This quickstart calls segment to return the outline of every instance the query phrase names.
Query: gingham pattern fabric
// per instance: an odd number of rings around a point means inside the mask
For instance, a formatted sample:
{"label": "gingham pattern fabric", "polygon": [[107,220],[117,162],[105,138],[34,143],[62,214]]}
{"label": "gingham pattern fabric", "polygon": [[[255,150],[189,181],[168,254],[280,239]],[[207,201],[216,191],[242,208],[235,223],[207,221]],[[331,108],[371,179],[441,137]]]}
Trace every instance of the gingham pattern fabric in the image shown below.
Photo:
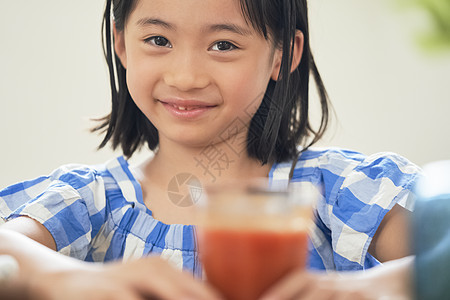
{"label": "gingham pattern fabric", "polygon": [[[25,215],[35,219],[43,224],[53,236],[59,252],[82,260],[100,262],[122,259],[126,260],[147,255],[159,255],[168,260],[174,267],[192,272],[195,276],[201,276],[201,269],[196,248],[195,229],[192,225],[168,225],[154,219],[150,210],[144,205],[140,185],[133,175],[127,162],[122,156],[103,165],[95,166],[68,165],[55,170],[51,175],[16,184],[0,191],[0,216],[5,220]],[[409,208],[408,195],[419,170],[415,165],[395,154],[383,153],[367,157],[359,153],[337,149],[318,149],[304,151],[297,162],[290,185],[307,181],[321,187],[321,197],[317,203],[315,211],[316,221],[311,233],[309,264],[312,269],[349,270],[369,268],[379,263],[367,251],[369,244],[383,217],[397,203]],[[269,176],[273,184],[288,185],[292,162],[274,164]]]}
{"label": "gingham pattern fabric", "polygon": [[[315,211],[316,220],[310,235],[309,268],[314,269],[339,270],[359,270],[369,268],[380,263],[367,252],[372,239],[385,214],[397,203],[411,211],[413,197],[409,197],[413,185],[420,173],[420,169],[404,158],[393,153],[378,153],[368,157],[356,152],[338,149],[316,149],[303,152],[296,165],[290,184],[307,181],[315,184],[321,188],[322,197],[318,200]],[[273,181],[278,181],[287,185],[290,163],[285,163],[275,166],[271,175]]]}

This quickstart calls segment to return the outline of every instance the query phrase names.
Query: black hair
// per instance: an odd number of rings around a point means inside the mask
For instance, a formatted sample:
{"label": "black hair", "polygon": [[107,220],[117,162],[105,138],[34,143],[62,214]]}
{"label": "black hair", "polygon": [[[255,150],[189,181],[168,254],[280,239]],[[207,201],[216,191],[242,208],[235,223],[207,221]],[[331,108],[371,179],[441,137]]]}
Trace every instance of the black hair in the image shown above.
{"label": "black hair", "polygon": [[[270,162],[279,162],[294,158],[298,153],[298,146],[302,145],[304,150],[318,141],[323,135],[327,127],[329,118],[329,103],[327,93],[310,49],[307,4],[307,0],[239,0],[243,14],[248,22],[267,39],[272,41],[275,47],[282,49],[282,59],[278,81],[270,80],[261,104],[251,121],[248,133],[247,148],[249,156],[257,159],[263,164]],[[158,131],[132,100],[126,84],[126,72],[114,50],[114,41],[112,35],[113,22],[118,31],[124,30],[127,19],[136,4],[137,0],[107,0],[103,20],[103,44],[105,56],[109,69],[111,89],[112,106],[111,113],[99,120],[100,124],[92,130],[106,132],[105,136],[99,147],[104,147],[110,140],[114,149],[120,145],[125,156],[129,157],[145,143],[154,151],[159,143]],[[309,81],[311,73],[317,86],[321,108],[321,117],[319,129],[313,130],[309,117]],[[303,52],[299,66],[291,72],[293,45],[296,30],[300,30],[304,36]]]}

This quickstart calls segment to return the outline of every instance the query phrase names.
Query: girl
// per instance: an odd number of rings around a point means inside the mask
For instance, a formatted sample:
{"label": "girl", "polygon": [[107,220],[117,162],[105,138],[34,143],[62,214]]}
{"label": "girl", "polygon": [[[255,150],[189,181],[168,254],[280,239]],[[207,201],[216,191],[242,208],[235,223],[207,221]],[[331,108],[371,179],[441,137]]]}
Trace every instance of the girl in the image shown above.
{"label": "girl", "polygon": [[[197,256],[192,205],[196,198],[186,196],[180,186],[222,181],[231,178],[269,177],[274,184],[286,185],[307,180],[324,187],[315,211],[316,220],[311,239],[309,265],[310,269],[353,270],[369,268],[381,262],[409,255],[406,223],[407,196],[418,170],[413,164],[394,154],[378,154],[367,157],[359,153],[337,149],[312,150],[307,148],[321,138],[327,126],[328,114],[327,95],[310,50],[306,0],[263,1],[251,0],[115,0],[107,2],[104,17],[104,34],[105,54],[109,66],[113,108],[94,130],[106,133],[100,148],[111,142],[114,148],[121,147],[126,158],[130,157],[145,143],[155,155],[140,167],[131,167],[122,156],[99,166],[68,165],[55,170],[51,175],[14,185],[0,192],[0,215],[6,222],[0,230],[0,253],[15,256],[28,291],[46,298],[66,298],[76,291],[79,298],[113,297],[137,299],[149,296],[171,299],[189,298],[212,299],[219,297],[211,288],[187,275],[201,276],[201,266]],[[318,131],[313,129],[308,118],[310,72],[318,87],[323,112]],[[295,273],[277,283],[279,294],[293,299],[302,293],[302,287],[293,283]],[[116,263],[101,265],[91,262],[130,261],[123,264]]]}

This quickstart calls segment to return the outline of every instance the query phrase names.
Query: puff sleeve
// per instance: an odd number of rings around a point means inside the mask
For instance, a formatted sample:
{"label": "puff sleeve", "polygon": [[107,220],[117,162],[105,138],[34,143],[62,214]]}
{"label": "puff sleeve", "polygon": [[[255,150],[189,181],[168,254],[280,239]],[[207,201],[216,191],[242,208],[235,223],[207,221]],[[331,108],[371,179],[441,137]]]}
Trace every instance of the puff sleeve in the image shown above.
{"label": "puff sleeve", "polygon": [[105,218],[105,191],[102,178],[97,174],[96,170],[89,167],[77,165],[66,165],[56,170],[48,176],[43,176],[36,179],[15,184],[0,191],[0,217],[5,221],[22,216],[27,216],[41,223],[47,228],[54,238],[58,252],[82,260],[86,257],[92,240],[104,222]]}
{"label": "puff sleeve", "polygon": [[387,212],[398,204],[411,211],[413,207],[411,193],[414,183],[421,173],[420,168],[401,156],[393,153],[379,153],[368,156],[355,152],[338,149],[331,149],[320,153],[305,163],[312,172],[313,180],[322,185],[322,198],[317,202],[316,213],[316,221],[311,236],[313,246],[310,265],[312,268],[344,271],[345,270],[359,270],[372,267],[380,263],[368,253],[368,249],[374,235]]}

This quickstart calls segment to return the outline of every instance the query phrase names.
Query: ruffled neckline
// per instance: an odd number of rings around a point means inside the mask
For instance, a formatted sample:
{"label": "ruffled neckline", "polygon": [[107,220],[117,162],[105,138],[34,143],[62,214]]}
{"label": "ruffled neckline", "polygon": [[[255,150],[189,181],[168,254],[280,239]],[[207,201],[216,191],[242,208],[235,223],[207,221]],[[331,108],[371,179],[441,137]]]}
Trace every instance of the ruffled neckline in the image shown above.
{"label": "ruffled neckline", "polygon": [[[127,160],[122,156],[120,156],[107,162],[106,168],[112,176],[121,190],[123,198],[129,203],[131,203],[139,212],[139,217],[143,224],[148,224],[149,229],[158,227],[162,232],[182,232],[189,233],[195,240],[195,225],[187,224],[167,224],[153,217],[152,211],[144,204],[143,194],[143,190],[140,183],[134,175]],[[276,184],[287,185],[289,181],[289,170],[292,163],[275,163],[272,167],[269,173],[269,181]],[[149,237],[145,233],[151,229],[132,233],[145,241],[154,243],[158,241],[149,241]],[[192,241],[191,246],[184,250],[195,250],[195,241]],[[135,231],[129,228],[125,228],[131,232]],[[145,222],[145,220],[150,220],[150,222]]]}

